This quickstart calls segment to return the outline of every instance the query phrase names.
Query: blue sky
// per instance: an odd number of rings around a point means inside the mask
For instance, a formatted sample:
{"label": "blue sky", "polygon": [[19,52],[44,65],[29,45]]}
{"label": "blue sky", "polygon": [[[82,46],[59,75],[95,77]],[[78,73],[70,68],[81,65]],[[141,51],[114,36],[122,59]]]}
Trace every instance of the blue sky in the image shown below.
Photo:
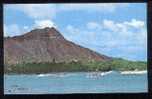
{"label": "blue sky", "polygon": [[43,28],[48,26],[51,27],[56,27],[62,34],[65,38],[78,44],[96,51],[103,54],[114,57],[119,57],[130,60],[147,60],[147,39],[146,16],[146,3],[97,3],[91,4],[86,4],[8,4],[4,5],[4,36],[11,36],[20,35],[25,33],[35,28]]}

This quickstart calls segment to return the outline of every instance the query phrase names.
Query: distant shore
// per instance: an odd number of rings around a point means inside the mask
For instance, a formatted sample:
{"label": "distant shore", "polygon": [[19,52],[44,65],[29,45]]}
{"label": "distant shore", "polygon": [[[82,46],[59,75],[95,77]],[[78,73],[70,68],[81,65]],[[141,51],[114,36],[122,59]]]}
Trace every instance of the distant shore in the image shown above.
{"label": "distant shore", "polygon": [[102,72],[115,71],[119,71],[123,74],[138,74],[145,73],[145,70],[147,70],[147,62],[143,62],[137,61],[136,62],[120,59],[114,59],[109,61],[104,61],[86,62],[80,62],[82,61],[76,62],[72,62],[68,63],[62,62],[58,63],[52,62],[54,63],[27,63],[5,66],[4,67],[4,72],[7,74],[42,74],[60,72]]}
{"label": "distant shore", "polygon": [[[118,72],[123,75],[135,75],[146,74],[147,72],[147,70],[143,70],[139,71],[138,70],[135,70],[131,71],[115,71]],[[32,73],[32,75],[35,74],[33,75],[38,75],[38,77],[48,76],[56,74],[60,74],[58,75],[69,73],[78,73],[76,71],[74,72],[57,72],[43,73],[37,73],[39,74],[35,73]],[[111,71],[83,71],[87,73],[100,74],[102,76],[109,74],[113,72],[113,70],[109,70]],[[4,75],[18,75],[18,73],[8,73],[10,74],[4,73]],[[31,75],[31,73],[29,74],[22,74],[25,75]],[[83,72],[82,70],[81,72]]]}

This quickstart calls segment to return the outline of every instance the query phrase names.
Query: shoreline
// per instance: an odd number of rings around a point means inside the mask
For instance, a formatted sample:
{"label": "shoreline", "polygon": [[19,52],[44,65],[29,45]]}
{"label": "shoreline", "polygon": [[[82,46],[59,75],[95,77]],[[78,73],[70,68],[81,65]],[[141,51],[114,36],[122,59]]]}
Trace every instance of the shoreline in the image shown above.
{"label": "shoreline", "polygon": [[[13,74],[9,73],[10,74],[4,73],[4,75],[38,75],[40,76],[43,75],[56,74],[69,73],[77,73],[79,72],[51,72],[49,73],[38,73],[40,74],[34,73],[25,73],[27,74],[21,73],[11,73]],[[117,72],[118,72],[123,75],[132,74],[143,74],[147,73],[147,70],[139,70],[141,71],[137,70],[133,70],[135,71],[115,71]],[[88,72],[85,71],[83,72],[90,73],[101,73],[101,75],[109,74],[113,72],[114,72],[114,70],[109,70],[111,71],[86,71]],[[80,71],[79,73],[82,72],[84,71]]]}

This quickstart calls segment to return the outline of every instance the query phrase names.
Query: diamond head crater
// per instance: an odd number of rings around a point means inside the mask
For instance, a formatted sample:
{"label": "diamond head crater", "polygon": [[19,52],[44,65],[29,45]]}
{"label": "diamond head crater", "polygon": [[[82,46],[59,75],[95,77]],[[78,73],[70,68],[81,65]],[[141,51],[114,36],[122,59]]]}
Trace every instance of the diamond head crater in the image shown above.
{"label": "diamond head crater", "polygon": [[83,72],[100,71],[109,71],[113,70],[118,71],[132,71],[139,70],[137,71],[146,70],[147,68],[147,62],[143,61],[133,61],[120,58],[111,57],[97,52],[91,49],[82,46],[70,41],[66,40],[62,35],[56,28],[52,27],[46,27],[42,29],[36,29],[32,30],[29,32],[22,35],[11,37],[4,37],[4,72],[7,74],[38,74],[42,73],[61,72],[78,72],[85,71]]}

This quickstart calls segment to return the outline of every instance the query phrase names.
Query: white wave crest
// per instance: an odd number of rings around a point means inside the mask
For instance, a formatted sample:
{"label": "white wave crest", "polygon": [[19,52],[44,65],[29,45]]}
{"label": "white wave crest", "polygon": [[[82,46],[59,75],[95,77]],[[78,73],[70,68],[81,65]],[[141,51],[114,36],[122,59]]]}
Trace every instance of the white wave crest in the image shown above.
{"label": "white wave crest", "polygon": [[37,77],[41,77],[52,76],[52,74],[41,74],[37,75]]}
{"label": "white wave crest", "polygon": [[39,77],[45,77],[49,76],[58,77],[65,77],[67,75],[60,73],[62,74],[40,74],[36,76]]}
{"label": "white wave crest", "polygon": [[90,78],[96,78],[107,75],[113,72],[114,71],[110,71],[106,72],[92,72],[86,75],[88,76],[85,77]]}
{"label": "white wave crest", "polygon": [[147,73],[146,69],[145,71],[125,71],[119,72],[122,74],[143,74]]}
{"label": "white wave crest", "polygon": [[114,71],[107,71],[109,72],[103,72],[99,74],[102,76],[112,73]]}

